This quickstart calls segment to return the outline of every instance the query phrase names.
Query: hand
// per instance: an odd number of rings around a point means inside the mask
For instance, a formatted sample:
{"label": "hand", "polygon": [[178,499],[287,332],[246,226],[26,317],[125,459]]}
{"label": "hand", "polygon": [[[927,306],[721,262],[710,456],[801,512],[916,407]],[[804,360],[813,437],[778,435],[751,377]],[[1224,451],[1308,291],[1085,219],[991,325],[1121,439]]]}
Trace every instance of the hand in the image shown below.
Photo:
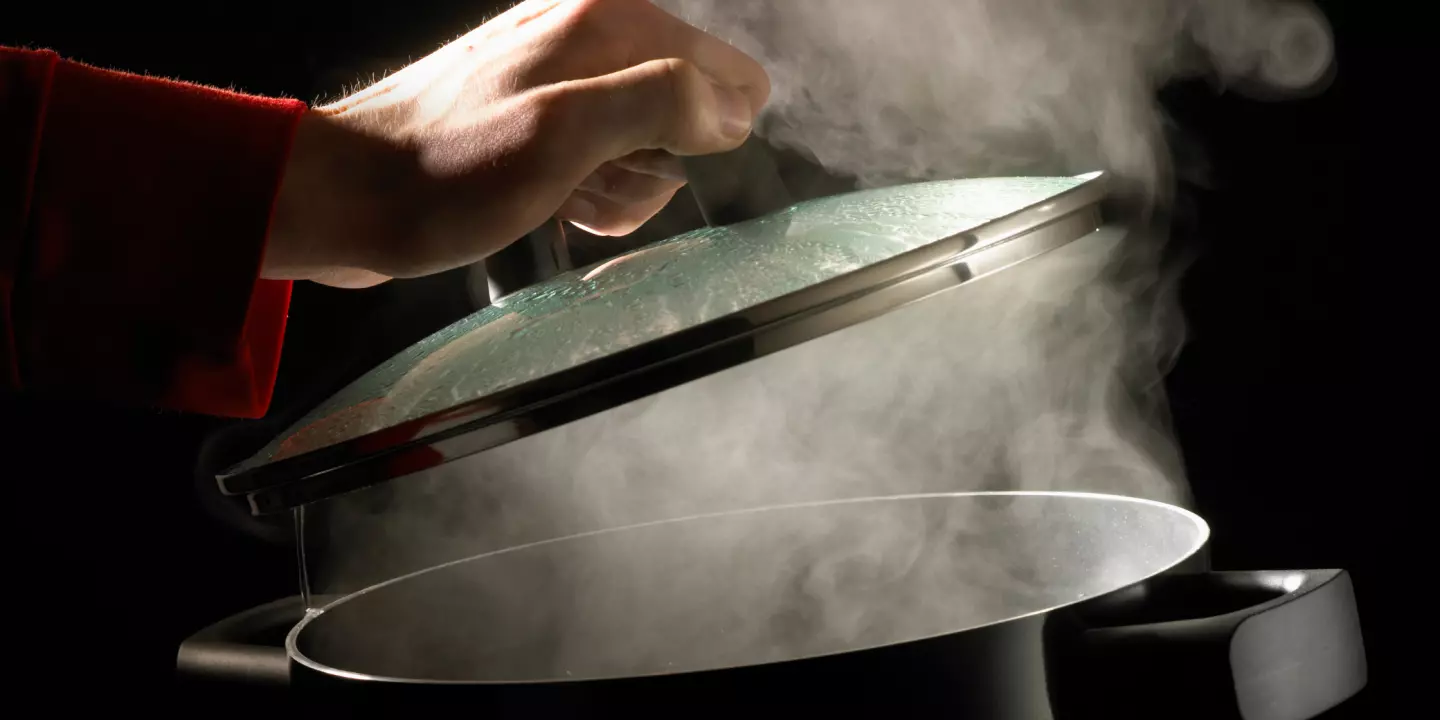
{"label": "hand", "polygon": [[598,234],[628,234],[659,211],[684,182],[676,156],[715,153],[739,147],[769,95],[769,80],[760,65],[739,50],[674,18],[644,0],[527,0],[422,60],[341,101],[312,111],[301,121],[276,208],[262,273],[269,278],[308,279],[351,288],[442,271],[483,259],[556,215]]}

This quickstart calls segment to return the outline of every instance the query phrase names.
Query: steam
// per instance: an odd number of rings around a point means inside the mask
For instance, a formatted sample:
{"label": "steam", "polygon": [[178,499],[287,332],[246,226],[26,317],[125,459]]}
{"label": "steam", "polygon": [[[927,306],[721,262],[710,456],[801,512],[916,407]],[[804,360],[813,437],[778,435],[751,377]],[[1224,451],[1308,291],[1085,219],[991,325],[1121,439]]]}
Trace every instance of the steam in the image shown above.
{"label": "steam", "polygon": [[1201,75],[1282,96],[1311,90],[1329,68],[1332,49],[1324,17],[1307,3],[1254,0],[901,0],[893,3],[844,0],[661,0],[656,3],[760,59],[772,76],[774,91],[760,132],[772,143],[806,150],[827,168],[852,175],[871,185],[910,180],[1007,175],[1071,175],[1103,167],[1154,193],[1163,193],[1169,171],[1154,90],[1178,76]]}
{"label": "steam", "polygon": [[344,592],[451,559],[561,535],[697,514],[798,502],[922,492],[1005,490],[1087,490],[1187,504],[1181,463],[1166,426],[1161,377],[1181,338],[1179,318],[1155,310],[1174,307],[1173,286],[1158,284],[1149,263],[1130,275],[1120,269],[1121,256],[1134,259],[1134,230],[1112,227],[996,275],[786,350],[401,481],[388,483],[331,503],[329,526],[337,540],[317,576],[321,592]]}
{"label": "steam", "polygon": [[[773,143],[797,149],[869,186],[950,177],[1074,174],[1103,167],[1130,183],[1151,212],[1009,270],[785,351],[431,471],[340,499],[325,507],[331,544],[316,575],[319,592],[349,592],[406,572],[492,550],[607,527],[782,503],[926,492],[993,490],[1090,490],[1189,504],[1180,455],[1169,430],[1161,381],[1184,338],[1175,290],[1178,269],[1162,263],[1164,209],[1172,173],[1154,90],[1176,76],[1197,75],[1268,98],[1312,91],[1329,73],[1331,45],[1325,20],[1308,5],[1254,0],[963,0],[851,1],[665,0],[659,4],[762,59],[776,89],[759,131]],[[903,520],[811,551],[806,626],[840,643],[884,635],[877,615],[823,591],[827,569],[861,557],[880,563],[890,551],[867,543],[908,535]],[[1010,571],[999,534],[990,553],[977,540],[941,559],[954,572],[930,589],[954,607],[966,598],[957,576],[981,584]],[[742,572],[776,607],[705,608],[706,595],[684,599],[715,617],[742,612],[764,617],[803,600],[778,591],[794,578]],[[552,640],[567,599],[532,599]],[[467,617],[458,611],[450,630],[465,635]],[[622,598],[612,598],[616,614],[634,610]],[[905,568],[872,567],[881,580]],[[583,598],[588,588],[566,585],[566,593]],[[631,637],[632,645],[667,639]]]}

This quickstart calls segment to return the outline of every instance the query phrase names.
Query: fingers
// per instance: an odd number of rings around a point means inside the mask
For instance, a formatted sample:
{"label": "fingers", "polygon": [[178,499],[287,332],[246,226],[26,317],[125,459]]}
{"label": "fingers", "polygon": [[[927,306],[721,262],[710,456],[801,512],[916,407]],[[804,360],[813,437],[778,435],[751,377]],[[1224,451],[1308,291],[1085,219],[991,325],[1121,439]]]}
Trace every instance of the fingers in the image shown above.
{"label": "fingers", "polygon": [[743,92],[708,78],[692,63],[677,58],[651,61],[607,75],[553,86],[560,112],[566,119],[567,135],[575,145],[568,149],[598,164],[641,150],[663,150],[676,155],[701,155],[727,151],[738,147],[748,136],[757,111]]}
{"label": "fingers", "polygon": [[610,162],[612,166],[633,172],[684,182],[686,178],[683,166],[679,158],[667,152],[656,150],[641,150],[616,159]]}
{"label": "fingers", "polygon": [[579,184],[579,189],[619,203],[642,203],[659,196],[669,196],[685,184],[683,180],[657,176],[649,173],[630,171],[617,166],[613,162],[602,166]]}
{"label": "fingers", "polygon": [[621,236],[633,232],[661,210],[673,196],[675,189],[640,202],[624,203],[609,199],[585,190],[577,190],[561,206],[556,215],[594,234],[608,236]]}
{"label": "fingers", "polygon": [[656,214],[685,183],[674,177],[678,172],[678,159],[665,153],[650,151],[632,154],[617,161],[603,165],[583,181],[560,208],[556,216],[578,225],[591,232],[602,235],[624,235],[632,232]]}

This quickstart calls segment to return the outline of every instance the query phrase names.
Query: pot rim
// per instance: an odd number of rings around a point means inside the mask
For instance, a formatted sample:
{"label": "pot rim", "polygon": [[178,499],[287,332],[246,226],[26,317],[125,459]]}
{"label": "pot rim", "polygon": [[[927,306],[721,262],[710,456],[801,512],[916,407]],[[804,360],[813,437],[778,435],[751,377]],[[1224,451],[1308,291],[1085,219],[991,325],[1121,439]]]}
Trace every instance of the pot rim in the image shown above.
{"label": "pot rim", "polygon": [[[285,649],[291,661],[321,674],[349,680],[413,685],[504,686],[567,684],[688,675],[809,660],[928,641],[936,638],[979,630],[1050,613],[1069,606],[1114,593],[1169,571],[1189,560],[1206,545],[1210,537],[1210,526],[1201,516],[1183,507],[1155,500],[1112,494],[1077,491],[1040,491],[1012,490],[998,491],[914,493],[789,503],[699,514],[582,532],[486,552],[446,562],[395,577],[342,596],[317,609],[307,609],[305,616],[286,636]],[[1192,547],[1169,563],[1145,576],[1098,594],[1072,600],[1049,607],[963,628],[879,644],[758,663],[597,677],[560,677],[518,680],[449,680],[391,677],[339,669],[314,660],[297,649],[297,639],[311,622],[328,611],[364,595],[422,575],[484,558],[601,535],[615,534],[651,527],[765,512],[886,501],[976,497],[1033,497],[1037,496],[1147,505],[1163,509],[1192,522],[1198,531]]]}

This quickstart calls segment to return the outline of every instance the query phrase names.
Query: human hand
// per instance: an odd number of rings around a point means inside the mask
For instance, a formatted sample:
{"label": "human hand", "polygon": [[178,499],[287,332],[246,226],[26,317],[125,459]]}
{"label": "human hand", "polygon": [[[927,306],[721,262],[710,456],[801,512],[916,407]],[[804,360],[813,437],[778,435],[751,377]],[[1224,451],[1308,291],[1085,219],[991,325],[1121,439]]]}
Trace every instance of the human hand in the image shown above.
{"label": "human hand", "polygon": [[336,286],[363,287],[389,279],[434,273],[479,261],[556,215],[601,235],[630,233],[660,210],[685,182],[677,157],[733,150],[744,141],[771,88],[763,68],[744,53],[641,0],[527,0],[425,58],[339,102],[313,110],[301,121],[275,211],[262,276],[277,279],[309,279]]}

